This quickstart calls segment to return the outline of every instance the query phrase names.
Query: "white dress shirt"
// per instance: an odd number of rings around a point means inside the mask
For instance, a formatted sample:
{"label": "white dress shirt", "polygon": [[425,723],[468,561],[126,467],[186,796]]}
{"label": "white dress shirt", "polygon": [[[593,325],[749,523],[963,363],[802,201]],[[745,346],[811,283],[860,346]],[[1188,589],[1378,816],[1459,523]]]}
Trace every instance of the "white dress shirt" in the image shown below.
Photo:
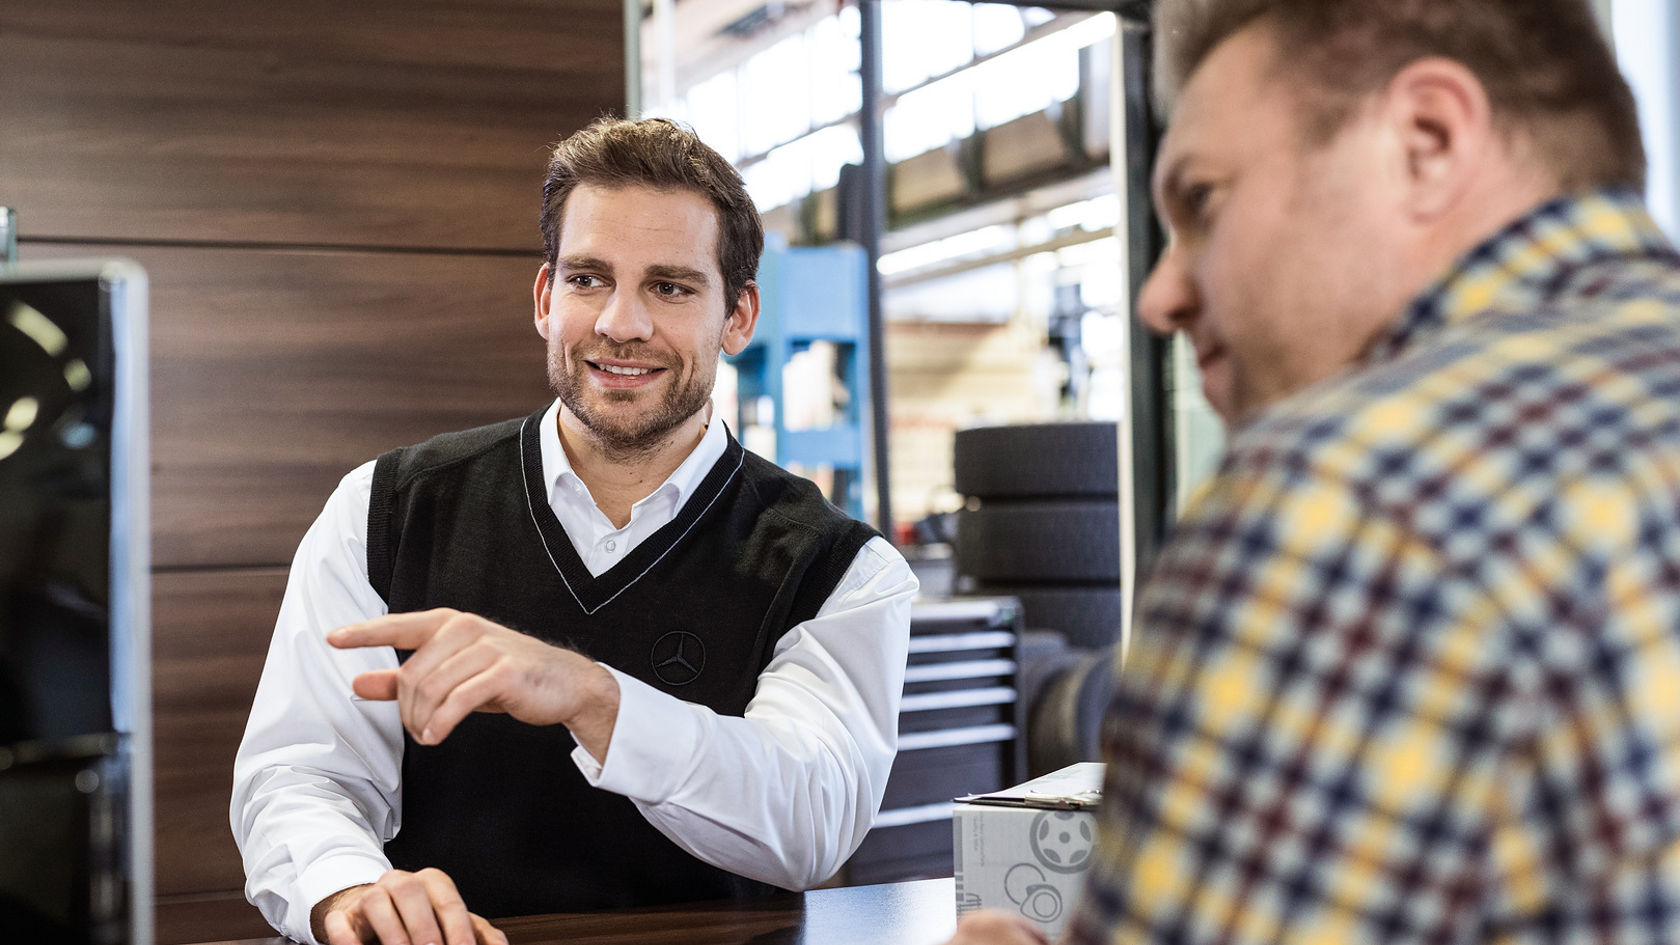
{"label": "white dress shirt", "polygon": [[[806,889],[833,874],[861,841],[878,811],[894,754],[915,579],[901,556],[884,540],[874,537],[863,547],[817,614],[781,637],[743,715],[737,719],[673,697],[610,667],[621,689],[620,709],[605,759],[598,761],[579,745],[571,755],[590,785],[627,796],[652,825],[684,849],[715,866],[787,889]],[[351,678],[362,672],[398,665],[391,647],[339,651],[324,643],[329,630],[386,613],[386,604],[367,582],[366,527],[373,465],[370,461],[344,477],[299,545],[235,770],[230,821],[244,860],[247,897],[280,932],[311,942],[309,914],[315,902],[342,888],[375,881],[391,867],[381,848],[401,828],[402,729],[395,702],[358,701],[351,693]],[[726,448],[723,424],[712,424],[688,458],[659,488],[636,504],[625,528],[614,528],[573,471],[559,442],[556,402],[541,421],[542,464],[552,507],[591,574],[600,575],[673,518]]]}

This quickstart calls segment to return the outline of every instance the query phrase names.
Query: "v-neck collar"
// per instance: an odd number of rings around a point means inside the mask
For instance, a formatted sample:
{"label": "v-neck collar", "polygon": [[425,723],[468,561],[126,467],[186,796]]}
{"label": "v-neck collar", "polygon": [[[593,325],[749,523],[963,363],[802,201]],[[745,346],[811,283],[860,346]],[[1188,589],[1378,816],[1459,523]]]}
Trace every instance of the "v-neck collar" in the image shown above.
{"label": "v-neck collar", "polygon": [[528,510],[549,559],[570,593],[586,614],[592,614],[634,585],[678,545],[719,498],[741,468],[745,452],[725,427],[725,451],[695,488],[673,518],[599,576],[591,575],[551,507],[543,468],[540,434],[543,419],[550,408],[546,407],[525,419],[520,430],[520,461]]}

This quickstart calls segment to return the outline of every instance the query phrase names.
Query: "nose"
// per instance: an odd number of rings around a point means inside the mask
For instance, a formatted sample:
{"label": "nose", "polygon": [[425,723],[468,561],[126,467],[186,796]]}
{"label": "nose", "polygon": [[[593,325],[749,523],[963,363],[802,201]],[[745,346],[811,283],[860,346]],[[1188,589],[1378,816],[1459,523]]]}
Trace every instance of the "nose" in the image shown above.
{"label": "nose", "polygon": [[646,306],[633,290],[626,287],[616,289],[601,310],[594,325],[596,333],[618,343],[650,340],[652,332],[652,318]]}
{"label": "nose", "polygon": [[1137,305],[1140,319],[1154,332],[1165,335],[1185,329],[1194,318],[1199,306],[1199,295],[1190,277],[1183,251],[1174,243],[1170,243],[1152,270],[1139,293]]}

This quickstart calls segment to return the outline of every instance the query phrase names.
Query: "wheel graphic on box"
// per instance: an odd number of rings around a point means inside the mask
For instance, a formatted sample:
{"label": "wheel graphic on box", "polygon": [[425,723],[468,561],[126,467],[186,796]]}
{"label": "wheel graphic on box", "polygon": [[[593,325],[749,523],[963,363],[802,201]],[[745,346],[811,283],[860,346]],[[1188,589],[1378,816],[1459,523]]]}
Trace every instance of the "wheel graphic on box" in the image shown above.
{"label": "wheel graphic on box", "polygon": [[1018,863],[1005,874],[1004,890],[1011,902],[1017,905],[1022,915],[1042,923],[1054,922],[1064,910],[1061,895],[1055,886],[1048,884],[1042,870],[1030,863]]}
{"label": "wheel graphic on box", "polygon": [[1073,812],[1056,810],[1041,812],[1031,824],[1030,843],[1034,855],[1044,867],[1060,873],[1073,873],[1084,869],[1089,863],[1094,840],[1091,829],[1091,819]]}

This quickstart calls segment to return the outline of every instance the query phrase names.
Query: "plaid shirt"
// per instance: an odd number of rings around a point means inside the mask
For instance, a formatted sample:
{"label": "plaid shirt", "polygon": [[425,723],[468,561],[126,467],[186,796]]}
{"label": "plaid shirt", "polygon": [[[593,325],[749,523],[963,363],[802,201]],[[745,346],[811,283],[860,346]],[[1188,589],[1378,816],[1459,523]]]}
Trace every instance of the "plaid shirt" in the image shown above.
{"label": "plaid shirt", "polygon": [[1680,261],[1634,198],[1604,192],[1548,203],[1478,248],[1408,308],[1358,366],[1276,405],[1234,437],[1214,479],[1195,499],[1140,595],[1137,639],[1104,731],[1109,766],[1099,854],[1070,932],[1073,943],[1680,943]]}

